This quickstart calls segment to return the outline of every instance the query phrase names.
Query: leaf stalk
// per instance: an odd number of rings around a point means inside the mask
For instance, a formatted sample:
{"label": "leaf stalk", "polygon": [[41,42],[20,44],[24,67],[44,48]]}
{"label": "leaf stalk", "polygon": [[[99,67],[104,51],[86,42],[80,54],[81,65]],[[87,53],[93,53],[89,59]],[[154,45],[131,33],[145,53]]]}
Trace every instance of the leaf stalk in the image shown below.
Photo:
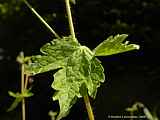
{"label": "leaf stalk", "polygon": [[89,120],[94,120],[94,116],[91,105],[90,104],[89,98],[87,93],[84,97],[84,100],[86,107],[89,118]]}

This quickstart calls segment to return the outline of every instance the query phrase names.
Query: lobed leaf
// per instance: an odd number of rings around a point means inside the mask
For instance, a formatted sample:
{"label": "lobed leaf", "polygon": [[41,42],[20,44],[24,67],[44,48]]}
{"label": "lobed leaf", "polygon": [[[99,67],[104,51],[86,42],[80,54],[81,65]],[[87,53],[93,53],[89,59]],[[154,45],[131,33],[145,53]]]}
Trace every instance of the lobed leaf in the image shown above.
{"label": "lobed leaf", "polygon": [[67,37],[63,37],[62,39],[55,39],[49,43],[45,44],[40,50],[42,54],[42,55],[31,56],[32,61],[32,63],[27,66],[27,69],[30,73],[35,74],[41,73],[60,68],[62,68],[54,74],[54,81],[52,84],[52,88],[56,90],[56,92],[53,96],[53,100],[58,100],[59,102],[60,110],[58,115],[56,119],[59,120],[64,117],[69,113],[70,109],[74,104],[76,102],[77,98],[81,98],[87,94],[93,98],[95,98],[96,97],[97,89],[100,85],[105,79],[104,71],[103,67],[100,61],[94,56],[103,56],[110,55],[127,51],[134,49],[138,49],[139,45],[129,44],[128,46],[128,42],[124,43],[122,43],[125,39],[128,36],[124,34],[122,35],[118,35],[114,37],[112,36],[110,37],[95,48],[92,52],[88,47],[84,46],[80,46],[80,44],[75,41],[71,36]]}
{"label": "lobed leaf", "polygon": [[97,46],[93,51],[95,54],[95,56],[106,56],[115,54],[129,51],[137,49],[139,49],[139,45],[133,44],[127,44],[130,42],[126,41],[124,44],[123,42],[127,37],[129,35],[123,34],[121,35],[116,35],[115,37],[111,36]]}

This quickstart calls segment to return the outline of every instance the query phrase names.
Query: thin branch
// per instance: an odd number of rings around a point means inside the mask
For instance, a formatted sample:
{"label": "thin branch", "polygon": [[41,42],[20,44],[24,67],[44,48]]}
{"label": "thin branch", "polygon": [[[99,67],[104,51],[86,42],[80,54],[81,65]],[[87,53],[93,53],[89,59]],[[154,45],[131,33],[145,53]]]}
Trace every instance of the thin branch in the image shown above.
{"label": "thin branch", "polygon": [[56,38],[61,38],[59,36],[49,25],[36,11],[27,1],[28,0],[23,0],[24,2],[28,7],[37,17],[50,31]]}
{"label": "thin branch", "polygon": [[27,73],[25,76],[25,84],[24,88],[27,89],[29,79],[29,75]]}

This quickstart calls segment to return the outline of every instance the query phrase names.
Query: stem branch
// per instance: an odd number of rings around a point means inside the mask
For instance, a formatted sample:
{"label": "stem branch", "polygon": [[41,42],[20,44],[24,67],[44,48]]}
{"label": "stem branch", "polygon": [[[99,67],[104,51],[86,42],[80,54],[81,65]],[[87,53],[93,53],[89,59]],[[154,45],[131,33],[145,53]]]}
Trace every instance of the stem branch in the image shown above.
{"label": "stem branch", "polygon": [[84,97],[84,100],[88,114],[89,118],[89,120],[94,120],[94,115],[93,114],[92,107],[91,107],[88,95],[87,93]]}
{"label": "stem branch", "polygon": [[59,36],[49,25],[36,11],[35,10],[27,1],[28,0],[23,0],[24,2],[28,7],[37,17],[50,31],[53,35],[55,35],[56,38],[61,38]]}
{"label": "stem branch", "polygon": [[72,18],[70,5],[69,0],[65,0],[66,5],[66,9],[68,17],[69,24],[70,32],[73,38],[76,40],[74,29],[73,22]]}

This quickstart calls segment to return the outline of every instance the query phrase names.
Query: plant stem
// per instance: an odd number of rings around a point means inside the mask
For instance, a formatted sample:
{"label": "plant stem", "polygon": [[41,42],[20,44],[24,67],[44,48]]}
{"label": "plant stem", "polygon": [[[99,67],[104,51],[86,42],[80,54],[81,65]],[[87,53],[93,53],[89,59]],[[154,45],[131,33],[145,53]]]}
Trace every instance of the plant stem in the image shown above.
{"label": "plant stem", "polygon": [[27,1],[28,0],[23,0],[24,2],[28,7],[37,17],[50,31],[56,38],[61,38],[59,36],[49,25],[36,11]]}
{"label": "plant stem", "polygon": [[27,73],[25,76],[25,84],[24,88],[27,89],[29,79],[29,75]]}
{"label": "plant stem", "polygon": [[86,107],[89,118],[89,120],[94,120],[94,115],[93,114],[92,107],[91,107],[88,95],[87,93],[84,97],[84,100]]}
{"label": "plant stem", "polygon": [[[21,63],[21,92],[22,94],[25,88],[24,83],[25,83],[24,74],[24,63]],[[25,99],[23,97],[22,104],[22,120],[25,120]],[[20,53],[21,57],[24,57],[24,53],[22,52]]]}
{"label": "plant stem", "polygon": [[72,17],[71,12],[70,8],[71,10],[70,5],[70,4],[69,0],[65,0],[66,5],[66,9],[68,17],[69,24],[70,32],[73,38],[76,40],[74,29]]}

